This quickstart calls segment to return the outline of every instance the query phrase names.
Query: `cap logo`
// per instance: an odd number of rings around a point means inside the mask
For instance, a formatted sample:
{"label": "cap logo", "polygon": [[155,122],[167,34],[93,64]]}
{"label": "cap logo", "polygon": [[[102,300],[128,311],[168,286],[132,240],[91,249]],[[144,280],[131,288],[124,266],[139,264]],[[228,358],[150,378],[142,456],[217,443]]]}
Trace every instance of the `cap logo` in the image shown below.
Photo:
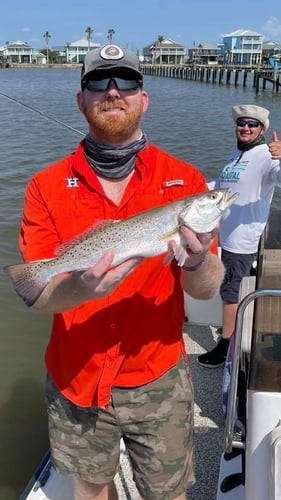
{"label": "cap logo", "polygon": [[119,46],[115,45],[107,45],[100,50],[100,55],[103,59],[108,60],[118,60],[123,58],[124,57],[124,53],[122,49]]}

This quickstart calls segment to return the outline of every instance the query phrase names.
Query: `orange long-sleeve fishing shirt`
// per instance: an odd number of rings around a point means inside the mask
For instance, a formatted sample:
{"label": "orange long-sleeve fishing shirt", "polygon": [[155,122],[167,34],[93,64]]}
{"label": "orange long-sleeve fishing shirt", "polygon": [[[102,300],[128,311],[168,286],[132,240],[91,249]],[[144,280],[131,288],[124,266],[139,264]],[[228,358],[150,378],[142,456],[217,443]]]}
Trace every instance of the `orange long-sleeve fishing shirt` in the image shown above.
{"label": "orange long-sleeve fishing shirt", "polygon": [[[137,386],[155,380],[176,363],[181,352],[186,357],[182,333],[184,310],[183,292],[179,283],[180,269],[174,260],[169,266],[163,265],[163,256],[148,258],[107,297],[89,301],[70,310],[54,315],[53,326],[45,357],[48,372],[65,397],[79,406],[105,406],[109,403],[112,386]],[[96,221],[125,218],[152,207],[162,205],[183,197],[207,190],[203,175],[191,165],[173,157],[151,144],[137,155],[135,173],[131,179],[118,206],[107,198],[93,170],[84,157],[83,140],[75,152],[36,174],[27,187],[19,242],[24,261],[40,260],[53,257],[58,246],[82,232]],[[216,244],[212,249],[216,253]]]}

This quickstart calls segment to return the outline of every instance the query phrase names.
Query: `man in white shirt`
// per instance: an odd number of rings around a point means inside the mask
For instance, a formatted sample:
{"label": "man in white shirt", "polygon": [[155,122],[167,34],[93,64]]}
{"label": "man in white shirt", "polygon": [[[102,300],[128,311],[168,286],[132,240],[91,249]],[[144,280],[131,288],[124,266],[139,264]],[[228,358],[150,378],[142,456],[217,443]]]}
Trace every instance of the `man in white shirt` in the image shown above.
{"label": "man in white shirt", "polygon": [[264,136],[269,127],[269,110],[253,105],[237,105],[232,108],[232,114],[236,127],[237,147],[232,153],[217,180],[209,184],[209,188],[231,188],[233,193],[240,192],[239,196],[222,219],[220,227],[220,243],[222,251],[222,258],[225,268],[225,278],[220,290],[220,294],[223,302],[223,321],[222,336],[214,349],[198,357],[199,364],[209,368],[215,368],[224,365],[230,339],[234,330],[238,301],[239,289],[242,278],[251,274],[252,266],[255,260],[261,235],[267,222],[275,186],[281,183],[280,163],[281,153],[281,142],[278,138],[277,133],[273,131],[273,141],[267,146]]}

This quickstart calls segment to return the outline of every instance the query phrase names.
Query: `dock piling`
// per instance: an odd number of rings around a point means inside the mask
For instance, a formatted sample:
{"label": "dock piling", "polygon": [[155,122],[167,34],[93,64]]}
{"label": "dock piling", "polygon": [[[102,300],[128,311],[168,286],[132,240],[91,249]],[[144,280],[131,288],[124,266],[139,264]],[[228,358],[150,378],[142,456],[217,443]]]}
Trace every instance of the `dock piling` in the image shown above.
{"label": "dock piling", "polygon": [[232,67],[218,66],[214,67],[208,66],[191,65],[141,64],[142,70],[144,75],[148,75],[182,79],[207,83],[231,85],[238,86],[240,82],[240,74],[241,76],[243,88],[247,86],[247,80],[248,74],[253,73],[253,82],[252,86],[257,94],[260,90],[260,80],[262,80],[262,88],[265,92],[268,81],[272,83],[272,92],[277,94],[281,85],[280,78],[280,71],[278,71],[277,64],[274,68],[260,68],[260,66],[256,68],[237,67],[231,66]]}

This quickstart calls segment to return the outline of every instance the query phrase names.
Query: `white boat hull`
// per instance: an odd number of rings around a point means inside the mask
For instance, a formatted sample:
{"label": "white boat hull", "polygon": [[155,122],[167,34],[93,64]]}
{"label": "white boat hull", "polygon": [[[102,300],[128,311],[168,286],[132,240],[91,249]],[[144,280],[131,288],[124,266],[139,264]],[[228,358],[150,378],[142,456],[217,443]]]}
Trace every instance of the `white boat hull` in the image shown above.
{"label": "white boat hull", "polygon": [[48,453],[44,458],[37,471],[25,490],[19,498],[19,500],[73,500],[73,489],[72,478],[69,476],[62,476],[57,474],[51,463],[49,455]]}
{"label": "white boat hull", "polygon": [[225,460],[225,454],[223,453],[221,457],[220,467],[220,471],[218,485],[217,500],[245,500],[245,489],[243,485],[239,485],[235,488],[230,490],[231,491],[225,492],[221,491],[221,485],[223,480],[227,477],[232,474],[240,474],[242,471],[242,465],[241,454],[230,460]]}
{"label": "white boat hull", "polygon": [[274,465],[273,449],[271,445],[272,438],[272,434],[279,424],[281,417],[281,393],[248,391],[247,406],[247,420],[252,423],[248,427],[246,443],[245,478],[245,486],[240,485],[227,492],[221,491],[221,485],[223,480],[231,474],[242,473],[242,465],[241,454],[230,460],[225,460],[224,453],[221,458],[221,462],[217,496],[217,500],[281,500],[281,489],[279,485],[278,495],[274,491],[274,479],[272,473]]}
{"label": "white boat hull", "polygon": [[252,423],[248,428],[247,435],[246,458],[246,476],[245,487],[246,491],[245,500],[263,500],[267,499],[272,500],[281,500],[281,496],[273,496],[272,487],[271,467],[273,466],[271,440],[271,433],[278,425],[281,418],[281,393],[265,392],[260,392],[248,390],[248,402],[247,400],[248,414],[247,419]]}

